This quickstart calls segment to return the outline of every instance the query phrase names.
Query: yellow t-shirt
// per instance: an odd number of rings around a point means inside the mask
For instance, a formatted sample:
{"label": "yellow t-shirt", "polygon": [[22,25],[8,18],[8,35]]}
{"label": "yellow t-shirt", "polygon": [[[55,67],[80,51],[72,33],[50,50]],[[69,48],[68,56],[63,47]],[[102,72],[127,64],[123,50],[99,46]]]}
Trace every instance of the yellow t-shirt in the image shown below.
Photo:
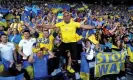
{"label": "yellow t-shirt", "polygon": [[[40,48],[43,48],[44,47],[50,50],[51,52],[54,46],[54,39],[53,35],[50,35],[49,38],[49,43],[41,42],[40,44]],[[45,51],[44,53],[46,53]]]}
{"label": "yellow t-shirt", "polygon": [[77,42],[76,35],[76,28],[80,28],[80,23],[76,22],[75,22],[71,20],[70,23],[67,24],[63,21],[56,24],[56,27],[60,28],[60,32],[61,38],[64,43],[75,42]]}
{"label": "yellow t-shirt", "polygon": [[37,38],[43,38],[43,32],[39,32],[39,37]]}
{"label": "yellow t-shirt", "polygon": [[83,37],[77,34],[76,35],[76,40],[78,41],[82,39]]}

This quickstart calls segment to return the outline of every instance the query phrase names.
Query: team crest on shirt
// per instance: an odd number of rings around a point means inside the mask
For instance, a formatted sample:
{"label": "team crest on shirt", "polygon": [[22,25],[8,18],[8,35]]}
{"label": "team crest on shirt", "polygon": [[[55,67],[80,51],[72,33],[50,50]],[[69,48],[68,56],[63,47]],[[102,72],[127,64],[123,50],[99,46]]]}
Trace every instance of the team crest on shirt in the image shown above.
{"label": "team crest on shirt", "polygon": [[40,43],[49,44],[49,39],[47,38],[41,38],[36,40],[38,41],[36,42]]}
{"label": "team crest on shirt", "polygon": [[26,44],[26,42],[23,43]]}
{"label": "team crest on shirt", "polygon": [[39,43],[43,40],[40,38],[36,40],[38,41],[37,42]]}
{"label": "team crest on shirt", "polygon": [[44,38],[42,43],[47,44],[49,44],[49,39],[48,38]]}

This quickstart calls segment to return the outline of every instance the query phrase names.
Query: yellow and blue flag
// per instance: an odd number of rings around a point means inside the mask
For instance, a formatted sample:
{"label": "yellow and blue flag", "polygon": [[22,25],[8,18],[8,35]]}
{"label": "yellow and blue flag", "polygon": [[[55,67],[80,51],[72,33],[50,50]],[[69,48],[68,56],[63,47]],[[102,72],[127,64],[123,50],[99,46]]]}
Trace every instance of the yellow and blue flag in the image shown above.
{"label": "yellow and blue flag", "polygon": [[10,20],[14,18],[13,14],[9,13],[11,14],[8,14],[5,18],[6,20]]}
{"label": "yellow and blue flag", "polygon": [[3,20],[0,20],[0,26],[2,26],[7,27],[7,23],[5,19],[1,19]]}
{"label": "yellow and blue flag", "polygon": [[90,74],[89,63],[87,61],[86,56],[86,52],[82,52],[81,55],[81,63],[80,72],[80,76],[82,80],[89,80],[89,72]]}
{"label": "yellow and blue flag", "polygon": [[82,4],[84,7],[84,8],[88,9],[88,7],[83,1]]}
{"label": "yellow and blue flag", "polygon": [[125,64],[124,66],[125,62],[127,51],[125,50],[126,51],[112,52],[101,52],[103,53],[99,52],[97,53],[95,57],[96,58],[95,61],[95,77],[100,77],[104,75],[113,74],[119,74],[120,71],[125,71]]}

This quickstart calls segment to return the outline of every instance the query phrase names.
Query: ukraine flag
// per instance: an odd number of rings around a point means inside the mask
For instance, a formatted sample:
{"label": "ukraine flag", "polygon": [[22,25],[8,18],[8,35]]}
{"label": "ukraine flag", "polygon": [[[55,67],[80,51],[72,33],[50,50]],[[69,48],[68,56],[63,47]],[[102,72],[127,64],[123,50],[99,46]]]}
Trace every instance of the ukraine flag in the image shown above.
{"label": "ukraine flag", "polygon": [[89,72],[90,72],[89,68],[89,64],[86,59],[86,52],[82,52],[81,55],[81,61],[80,72],[80,76],[82,80],[89,80]]}
{"label": "ukraine flag", "polygon": [[0,26],[2,26],[7,27],[7,23],[5,19],[2,19],[0,22]]}
{"label": "ukraine flag", "polygon": [[82,4],[84,7],[84,8],[88,9],[88,7],[83,1]]}

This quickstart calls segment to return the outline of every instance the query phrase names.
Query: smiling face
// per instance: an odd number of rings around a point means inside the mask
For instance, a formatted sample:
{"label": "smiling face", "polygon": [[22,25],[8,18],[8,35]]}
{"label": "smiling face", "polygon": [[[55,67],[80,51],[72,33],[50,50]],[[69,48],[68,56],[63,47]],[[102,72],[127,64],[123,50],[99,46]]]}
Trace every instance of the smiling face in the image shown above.
{"label": "smiling face", "polygon": [[24,32],[24,37],[25,39],[29,39],[30,37],[30,32]]}

